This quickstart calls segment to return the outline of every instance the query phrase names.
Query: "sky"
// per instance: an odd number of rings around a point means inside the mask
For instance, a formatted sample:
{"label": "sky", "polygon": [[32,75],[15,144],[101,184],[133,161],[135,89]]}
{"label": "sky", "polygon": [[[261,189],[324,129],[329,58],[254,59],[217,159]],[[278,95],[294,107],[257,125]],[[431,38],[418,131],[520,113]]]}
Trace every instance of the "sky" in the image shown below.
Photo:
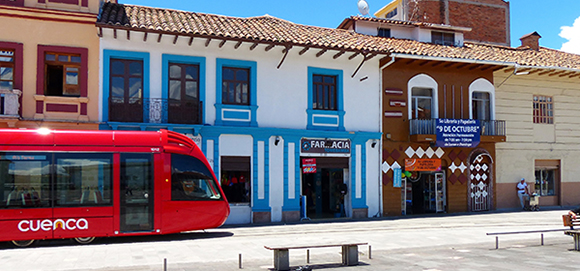
{"label": "sky", "polygon": [[[266,14],[300,24],[324,27],[335,28],[346,18],[353,15],[358,15],[357,0],[297,0],[291,1],[277,0],[164,0],[117,0],[121,3],[173,9],[238,17],[262,16]],[[536,31],[543,37],[539,40],[541,46],[573,53],[580,54],[580,0],[510,0],[511,34],[511,44],[514,48],[521,44],[519,38],[529,33]],[[371,15],[392,0],[366,0],[369,5]]]}

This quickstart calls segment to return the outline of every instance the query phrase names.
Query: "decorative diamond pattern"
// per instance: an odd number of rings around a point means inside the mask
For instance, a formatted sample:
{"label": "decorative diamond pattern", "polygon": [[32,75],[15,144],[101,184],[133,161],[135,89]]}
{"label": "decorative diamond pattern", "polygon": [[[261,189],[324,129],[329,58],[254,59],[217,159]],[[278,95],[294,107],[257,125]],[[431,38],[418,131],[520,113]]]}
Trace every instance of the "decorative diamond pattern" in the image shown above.
{"label": "decorative diamond pattern", "polygon": [[438,158],[441,158],[445,153],[443,149],[442,148],[438,148],[435,152],[435,156],[436,154]]}
{"label": "decorative diamond pattern", "polygon": [[474,169],[474,167],[472,163],[470,166],[470,170],[473,171]]}
{"label": "decorative diamond pattern", "polygon": [[452,164],[448,167],[450,171],[451,170],[452,173],[456,171],[455,170],[459,167],[456,166],[454,162],[452,162]]}
{"label": "decorative diamond pattern", "polygon": [[458,181],[462,184],[464,184],[468,181],[466,175],[463,174],[458,177]]}
{"label": "decorative diamond pattern", "polygon": [[467,156],[462,150],[457,156],[457,158],[458,158],[463,161],[466,160]]}
{"label": "decorative diamond pattern", "polygon": [[391,168],[389,164],[388,164],[385,160],[382,164],[381,168],[383,172],[383,173],[387,173]]}
{"label": "decorative diamond pattern", "polygon": [[482,168],[484,171],[488,171],[487,170],[489,167],[488,168],[487,164],[483,164]]}
{"label": "decorative diamond pattern", "polygon": [[475,160],[477,163],[481,163],[483,161],[483,157],[484,156],[481,155],[477,156]]}
{"label": "decorative diamond pattern", "polygon": [[488,179],[487,174],[484,173],[482,176],[482,179],[485,181]]}
{"label": "decorative diamond pattern", "polygon": [[452,161],[456,160],[457,156],[457,153],[456,155],[455,151],[452,150],[452,151],[448,153],[448,158]]}
{"label": "decorative diamond pattern", "polygon": [[482,193],[483,196],[486,197],[487,197],[488,194],[487,191],[484,190]]}
{"label": "decorative diamond pattern", "polygon": [[420,158],[424,158],[423,157],[425,153],[425,151],[420,147],[418,147],[416,151],[415,150],[415,154]]}
{"label": "decorative diamond pattern", "polygon": [[455,184],[458,180],[457,176],[453,174],[448,177],[448,181],[452,183],[450,184]]}
{"label": "decorative diamond pattern", "polygon": [[479,164],[478,163],[475,167],[476,171],[480,171],[481,169],[481,165]]}
{"label": "decorative diamond pattern", "polygon": [[478,187],[481,191],[482,190],[486,187],[486,184],[482,182],[479,182]]}
{"label": "decorative diamond pattern", "polygon": [[480,174],[476,174],[475,179],[479,181],[481,178]]}
{"label": "decorative diamond pattern", "polygon": [[426,154],[428,158],[432,158],[432,157],[435,153],[435,152],[430,146],[425,152],[425,156]]}
{"label": "decorative diamond pattern", "polygon": [[392,154],[391,152],[391,156],[394,160],[398,160],[401,156],[400,152],[396,150],[393,150]]}
{"label": "decorative diamond pattern", "polygon": [[460,169],[463,174],[464,172],[467,167],[462,161],[461,164],[459,167],[459,169]]}
{"label": "decorative diamond pattern", "polygon": [[415,153],[415,152],[412,147],[408,147],[406,151],[405,150],[405,154],[406,154],[408,158],[412,158]]}
{"label": "decorative diamond pattern", "polygon": [[391,165],[392,170],[393,169],[398,168],[401,168],[400,164],[396,161]]}

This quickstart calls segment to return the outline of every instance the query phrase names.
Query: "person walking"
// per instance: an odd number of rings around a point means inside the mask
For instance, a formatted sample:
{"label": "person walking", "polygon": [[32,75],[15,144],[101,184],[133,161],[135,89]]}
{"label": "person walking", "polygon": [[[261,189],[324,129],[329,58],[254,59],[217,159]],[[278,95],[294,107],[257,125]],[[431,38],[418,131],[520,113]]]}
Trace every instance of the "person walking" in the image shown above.
{"label": "person walking", "polygon": [[525,197],[529,197],[530,193],[529,190],[528,185],[525,181],[525,178],[521,178],[521,179],[516,186],[517,193],[519,198],[522,210],[525,210],[525,200],[524,202]]}

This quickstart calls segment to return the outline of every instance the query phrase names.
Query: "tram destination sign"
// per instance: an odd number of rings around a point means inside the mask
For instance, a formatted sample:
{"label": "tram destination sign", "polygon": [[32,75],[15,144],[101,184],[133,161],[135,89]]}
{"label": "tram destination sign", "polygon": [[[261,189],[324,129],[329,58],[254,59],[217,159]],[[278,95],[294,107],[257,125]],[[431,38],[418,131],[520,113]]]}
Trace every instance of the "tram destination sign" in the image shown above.
{"label": "tram destination sign", "polygon": [[336,153],[349,154],[351,151],[351,141],[348,139],[343,140],[327,139],[312,139],[302,138],[301,143],[301,149],[302,153]]}
{"label": "tram destination sign", "polygon": [[480,121],[472,119],[437,119],[436,126],[436,147],[458,147],[475,148],[480,142]]}

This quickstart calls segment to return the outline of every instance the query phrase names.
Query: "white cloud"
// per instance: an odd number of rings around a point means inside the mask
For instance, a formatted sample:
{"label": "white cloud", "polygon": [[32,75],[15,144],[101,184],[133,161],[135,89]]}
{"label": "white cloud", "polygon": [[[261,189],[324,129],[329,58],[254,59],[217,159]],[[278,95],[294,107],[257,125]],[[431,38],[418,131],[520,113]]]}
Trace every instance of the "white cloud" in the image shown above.
{"label": "white cloud", "polygon": [[569,41],[562,44],[561,50],[566,52],[580,54],[580,16],[574,22],[573,26],[562,26],[559,35],[561,37]]}

